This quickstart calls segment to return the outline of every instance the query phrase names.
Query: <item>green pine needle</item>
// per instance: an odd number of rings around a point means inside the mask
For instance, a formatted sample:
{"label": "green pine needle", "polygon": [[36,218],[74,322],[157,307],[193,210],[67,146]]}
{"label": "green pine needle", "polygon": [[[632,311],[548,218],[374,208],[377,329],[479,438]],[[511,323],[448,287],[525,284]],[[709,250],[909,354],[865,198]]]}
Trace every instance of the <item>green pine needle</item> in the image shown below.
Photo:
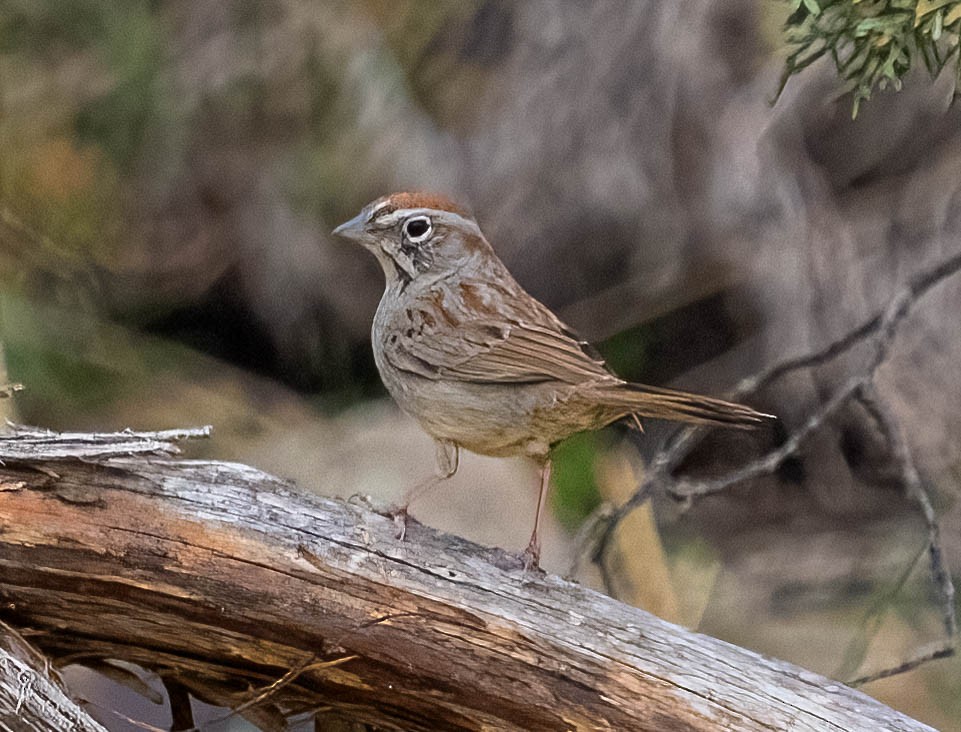
{"label": "green pine needle", "polygon": [[869,99],[876,88],[900,89],[903,78],[919,60],[934,78],[950,63],[954,63],[956,83],[961,79],[961,54],[958,47],[961,34],[961,0],[781,0],[788,3],[791,11],[784,28],[789,52],[777,94],[781,94],[788,79],[825,55],[830,56],[853,98],[852,114],[856,117],[861,101]]}

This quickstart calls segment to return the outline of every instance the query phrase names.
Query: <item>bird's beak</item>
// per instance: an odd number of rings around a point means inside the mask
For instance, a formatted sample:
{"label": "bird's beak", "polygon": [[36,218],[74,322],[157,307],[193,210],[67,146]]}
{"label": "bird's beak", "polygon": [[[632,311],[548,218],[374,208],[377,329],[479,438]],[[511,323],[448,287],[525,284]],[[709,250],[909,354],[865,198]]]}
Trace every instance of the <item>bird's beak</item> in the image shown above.
{"label": "bird's beak", "polygon": [[333,234],[350,240],[359,241],[362,239],[365,232],[366,212],[362,211],[358,215],[346,222],[338,226],[333,230]]}

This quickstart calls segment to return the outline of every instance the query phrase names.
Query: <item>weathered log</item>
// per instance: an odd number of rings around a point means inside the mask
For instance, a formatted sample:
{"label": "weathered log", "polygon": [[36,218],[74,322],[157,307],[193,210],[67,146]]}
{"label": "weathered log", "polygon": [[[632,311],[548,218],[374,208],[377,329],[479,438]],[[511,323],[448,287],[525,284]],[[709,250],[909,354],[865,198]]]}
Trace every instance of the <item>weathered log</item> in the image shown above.
{"label": "weathered log", "polygon": [[60,732],[65,729],[74,732],[105,732],[104,728],[91,718],[65,694],[63,690],[51,680],[45,658],[15,631],[4,623],[0,623],[0,729],[12,732]]}
{"label": "weathered log", "polygon": [[[916,730],[929,729],[857,691],[791,665],[676,626],[561,578],[525,572],[516,557],[412,524],[405,542],[397,541],[395,522],[359,501],[339,501],[301,493],[293,485],[243,465],[136,455],[113,456],[106,447],[90,458],[90,434],[79,441],[86,459],[70,459],[64,441],[56,444],[57,461],[18,457],[0,441],[0,613],[12,625],[33,629],[32,640],[59,663],[118,658],[148,667],[215,703],[238,706],[267,726],[285,714],[316,709],[376,726],[409,730],[453,729]],[[136,452],[126,434],[122,451]],[[165,441],[155,434],[137,439]]]}

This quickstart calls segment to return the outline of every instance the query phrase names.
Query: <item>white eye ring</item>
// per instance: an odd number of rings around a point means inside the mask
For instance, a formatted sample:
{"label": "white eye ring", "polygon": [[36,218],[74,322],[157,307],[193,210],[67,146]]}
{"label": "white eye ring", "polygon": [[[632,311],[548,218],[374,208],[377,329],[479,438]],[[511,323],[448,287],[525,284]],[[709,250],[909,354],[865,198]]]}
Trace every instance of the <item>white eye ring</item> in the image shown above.
{"label": "white eye ring", "polygon": [[410,242],[415,243],[420,243],[429,238],[433,231],[431,220],[428,216],[421,215],[408,218],[403,225],[404,233]]}

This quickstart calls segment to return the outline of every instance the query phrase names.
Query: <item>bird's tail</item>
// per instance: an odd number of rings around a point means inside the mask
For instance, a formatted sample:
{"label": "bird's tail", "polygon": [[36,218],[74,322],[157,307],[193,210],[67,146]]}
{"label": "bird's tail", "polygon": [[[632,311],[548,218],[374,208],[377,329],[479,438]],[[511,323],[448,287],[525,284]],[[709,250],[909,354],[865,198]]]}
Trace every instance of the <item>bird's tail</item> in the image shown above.
{"label": "bird's tail", "polygon": [[603,400],[613,406],[624,408],[624,416],[633,415],[676,421],[743,428],[756,428],[777,418],[772,415],[764,414],[746,406],[709,397],[662,388],[639,384],[625,383],[609,389]]}

